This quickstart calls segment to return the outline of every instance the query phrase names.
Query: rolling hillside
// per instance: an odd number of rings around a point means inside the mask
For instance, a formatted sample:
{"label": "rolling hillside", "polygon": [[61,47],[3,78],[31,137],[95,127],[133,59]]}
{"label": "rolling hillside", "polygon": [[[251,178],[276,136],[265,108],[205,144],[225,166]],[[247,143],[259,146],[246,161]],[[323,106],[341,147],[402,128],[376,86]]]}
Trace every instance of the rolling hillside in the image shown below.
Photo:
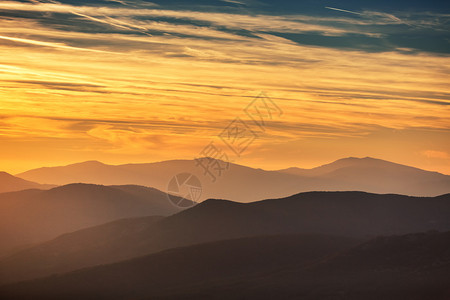
{"label": "rolling hillside", "polygon": [[123,220],[66,234],[55,239],[32,247],[0,260],[0,282],[10,282],[70,271],[84,267],[115,262],[172,248],[221,240],[266,235],[295,234],[321,234],[367,238],[379,235],[403,234],[431,230],[450,230],[450,194],[432,198],[422,198],[397,195],[383,195],[358,192],[311,192],[298,194],[287,198],[268,200],[246,204],[222,200],[208,200],[194,207],[162,219],[138,218]]}
{"label": "rolling hillside", "polygon": [[19,191],[27,189],[49,189],[56,186],[55,185],[41,184],[30,181],[17,177],[5,172],[0,172],[0,193],[8,192]]}
{"label": "rolling hillside", "polygon": [[224,241],[174,249],[114,264],[85,269],[62,275],[0,287],[0,293],[9,299],[81,299],[244,299],[408,299],[421,300],[430,299],[445,300],[450,296],[450,232],[442,233],[433,232],[378,238],[356,246],[354,240],[327,236],[266,236]]}
{"label": "rolling hillside", "polygon": [[47,190],[30,190],[0,194],[0,238],[1,242],[0,253],[4,255],[20,247],[24,247],[54,238],[61,234],[93,226],[123,218],[153,215],[168,215],[181,211],[169,202],[165,193],[150,188],[133,186],[113,187],[85,184],[72,184]]}

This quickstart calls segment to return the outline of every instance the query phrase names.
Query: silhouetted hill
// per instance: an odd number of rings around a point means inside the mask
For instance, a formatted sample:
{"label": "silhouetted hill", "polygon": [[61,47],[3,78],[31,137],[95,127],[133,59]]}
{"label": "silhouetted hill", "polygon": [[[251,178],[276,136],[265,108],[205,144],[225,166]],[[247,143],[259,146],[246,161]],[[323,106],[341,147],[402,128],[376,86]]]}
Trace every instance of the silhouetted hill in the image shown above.
{"label": "silhouetted hill", "polygon": [[369,157],[363,158],[356,158],[352,157],[338,160],[329,164],[307,170],[305,169],[292,168],[280,170],[280,172],[293,175],[305,176],[319,180],[312,185],[316,187],[314,190],[337,190],[341,191],[350,190],[354,190],[378,193],[391,193],[420,196],[435,196],[450,192],[450,176],[441,174],[436,172],[431,172],[412,167],[407,166]]}
{"label": "silhouetted hill", "polygon": [[24,191],[0,194],[0,238],[1,242],[0,253],[3,255],[17,247],[45,241],[61,234],[101,224],[122,218],[151,215],[168,215],[180,211],[168,201],[166,194],[154,189],[128,186],[122,187],[110,187],[97,185],[79,184],[71,184],[44,191],[36,190]]}
{"label": "silhouetted hill", "polygon": [[426,233],[378,238],[351,248],[354,241],[330,236],[280,236],[256,237],[224,241],[174,249],[114,264],[85,269],[62,275],[1,287],[0,293],[9,299],[91,299],[383,299],[444,300],[450,297],[450,232],[442,233]]}
{"label": "silhouetted hill", "polygon": [[145,246],[152,237],[147,234],[158,220],[164,218],[157,216],[146,216],[148,217],[127,218],[61,235],[55,239],[16,253],[0,260],[0,283],[11,282],[46,276],[56,273],[66,272],[86,267],[111,263],[147,254],[151,252]]}
{"label": "silhouetted hill", "polygon": [[333,269],[339,271],[345,270],[354,271],[365,269],[374,271],[392,268],[409,270],[417,272],[427,272],[431,270],[440,270],[446,268],[450,274],[450,232],[441,233],[437,231],[427,231],[429,232],[414,233],[406,235],[382,236],[373,239],[353,248],[340,253],[321,262],[314,268],[319,269],[325,269],[329,271]]}
{"label": "silhouetted hill", "polygon": [[361,192],[308,192],[294,195],[286,198],[265,200],[246,204],[222,200],[208,200],[191,209],[179,213],[161,221],[168,228],[178,228],[184,223],[189,223],[191,229],[201,228],[205,222],[209,224],[203,231],[207,230],[212,236],[225,230],[266,230],[275,233],[288,230],[315,233],[360,236],[387,234],[397,234],[435,229],[440,230],[450,230],[450,221],[447,217],[450,213],[450,194],[434,197],[414,197],[390,194],[373,194]]}
{"label": "silhouetted hill", "polygon": [[25,180],[21,178],[17,177],[5,172],[0,172],[0,193],[8,192],[19,191],[27,189],[49,189],[56,186],[53,185],[43,184],[41,184]]}
{"label": "silhouetted hill", "polygon": [[120,170],[121,175],[115,171],[116,166],[107,165],[97,161],[88,161],[84,162],[72,164],[66,166],[50,167],[44,167],[28,171],[17,175],[18,176],[25,179],[34,177],[35,178],[40,178],[38,182],[42,182],[46,183],[50,182],[62,185],[73,183],[85,183],[111,185],[120,184],[118,185],[138,184],[136,174],[130,173],[124,169]]}
{"label": "silhouetted hill", "polygon": [[341,169],[358,167],[359,168],[376,168],[374,169],[382,168],[388,170],[394,171],[398,171],[403,170],[404,173],[408,171],[413,172],[420,174],[426,174],[430,173],[437,174],[439,173],[426,171],[420,169],[399,164],[379,159],[369,157],[361,158],[351,157],[335,160],[334,162],[310,169],[288,168],[289,169],[280,170],[281,172],[285,172],[293,174],[302,174],[312,176],[322,175],[337,171]]}
{"label": "silhouetted hill", "polygon": [[[400,234],[431,230],[450,230],[450,195],[428,198],[411,197],[399,195],[383,195],[358,192],[308,192],[281,199],[266,200],[252,203],[240,203],[223,200],[208,200],[182,212],[160,220],[132,219],[74,232],[25,250],[0,261],[0,268],[3,272],[0,281],[4,282],[30,278],[68,271],[87,266],[114,262],[171,248],[220,240],[261,235],[300,234],[323,234],[344,236],[365,237],[380,235]],[[92,241],[92,236],[96,236],[96,240]]]}
{"label": "silhouetted hill", "polygon": [[[166,192],[169,181],[176,175],[180,173],[193,173],[201,180],[203,190],[201,199],[214,198],[227,198],[244,202],[291,195],[298,192],[298,177],[273,171],[267,171],[242,166],[230,163],[228,170],[221,171],[222,176],[215,176],[215,182],[212,177],[205,175],[205,170],[195,164],[195,160],[172,160],[162,162],[142,164],[128,164],[116,166],[107,165],[97,162],[86,162],[62,167],[42,168],[28,171],[19,175],[22,179],[37,178],[39,182],[65,184],[75,182],[80,182],[110,185],[123,185],[134,184],[153,187]],[[227,164],[223,163],[223,167]]]}
{"label": "silhouetted hill", "polygon": [[[60,167],[42,168],[28,171],[17,175],[22,178],[42,183],[65,184],[75,182],[80,182],[111,185],[135,184],[154,187],[166,192],[168,183],[173,176],[186,172],[194,174],[201,180],[203,188],[202,199],[212,198],[233,199],[234,201],[245,202],[287,196],[304,191],[341,191],[356,190],[377,193],[392,193],[421,196],[435,196],[450,192],[450,176],[367,157],[368,158],[345,158],[326,165],[311,169],[304,169],[292,168],[276,171],[268,171],[246,167],[236,164],[230,163],[227,170],[222,170],[220,177],[215,170],[217,165],[210,165],[208,170],[216,175],[215,182],[202,167],[196,165],[196,160],[175,160],[143,164],[129,164],[114,166],[108,165],[98,162],[86,162]],[[225,167],[227,163],[221,162],[221,168]]]}
{"label": "silhouetted hill", "polygon": [[330,236],[312,235],[289,235],[287,236],[277,236],[255,237],[221,241],[181,248],[172,249],[127,261],[105,266],[85,269],[60,276],[37,280],[31,283],[23,283],[12,287],[0,288],[0,293],[10,299],[31,298],[36,297],[44,299],[139,299],[160,294],[171,293],[178,288],[198,284],[205,287],[213,286],[222,281],[231,281],[243,279],[248,276],[252,276],[274,272],[295,265],[299,267],[356,244],[357,240]]}
{"label": "silhouetted hill", "polygon": [[[396,236],[379,237],[347,250],[343,251],[303,268],[293,268],[263,277],[257,276],[247,280],[247,290],[241,296],[250,299],[269,299],[275,296],[282,298],[321,299],[420,299],[439,299],[444,300],[450,298],[450,232],[441,233],[437,232],[428,232]],[[233,283],[230,282],[214,290],[225,299],[233,295]],[[193,299],[193,295],[205,293],[207,289],[195,288],[190,293],[185,291],[181,294],[186,299]]]}

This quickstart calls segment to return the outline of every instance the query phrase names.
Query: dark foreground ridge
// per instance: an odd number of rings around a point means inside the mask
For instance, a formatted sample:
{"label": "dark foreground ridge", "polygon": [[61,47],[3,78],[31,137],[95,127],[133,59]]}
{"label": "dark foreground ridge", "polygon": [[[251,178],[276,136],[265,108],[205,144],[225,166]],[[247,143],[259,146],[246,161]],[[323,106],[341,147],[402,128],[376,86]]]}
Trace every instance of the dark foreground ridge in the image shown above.
{"label": "dark foreground ridge", "polygon": [[353,237],[366,239],[380,235],[396,235],[433,230],[450,231],[450,195],[429,198],[411,197],[399,195],[383,195],[360,192],[311,192],[294,195],[286,198],[267,200],[245,204],[222,200],[208,200],[192,208],[166,218],[131,218],[86,229],[63,235],[55,239],[32,247],[0,260],[0,283],[9,283],[36,278],[102,264],[109,264],[145,255],[172,248],[223,240],[257,236],[297,234],[315,234]]}
{"label": "dark foreground ridge", "polygon": [[0,292],[5,299],[196,299],[368,299],[446,299],[450,296],[450,233],[429,232],[416,234],[376,238],[356,246],[356,240],[322,235],[298,235],[254,237],[216,242],[174,249],[115,264],[85,269],[63,275],[1,287]]}

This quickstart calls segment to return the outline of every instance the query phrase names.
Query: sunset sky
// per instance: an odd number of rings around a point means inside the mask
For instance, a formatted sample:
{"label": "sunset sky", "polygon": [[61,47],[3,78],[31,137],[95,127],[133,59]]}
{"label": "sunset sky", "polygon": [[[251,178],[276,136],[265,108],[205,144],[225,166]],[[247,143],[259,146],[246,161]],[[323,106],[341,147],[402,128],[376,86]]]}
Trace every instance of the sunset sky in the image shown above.
{"label": "sunset sky", "polygon": [[[345,157],[374,157],[450,175],[450,8],[444,1],[310,1],[232,0],[162,1],[122,0],[2,1],[0,9],[0,169],[15,174],[36,167],[61,165],[89,160],[113,164],[195,158],[212,141],[228,151],[219,136],[236,117],[244,121],[258,136],[235,161],[240,164],[268,169],[279,169],[294,166],[309,168]],[[273,114],[261,131],[243,110],[263,91],[282,112]]]}

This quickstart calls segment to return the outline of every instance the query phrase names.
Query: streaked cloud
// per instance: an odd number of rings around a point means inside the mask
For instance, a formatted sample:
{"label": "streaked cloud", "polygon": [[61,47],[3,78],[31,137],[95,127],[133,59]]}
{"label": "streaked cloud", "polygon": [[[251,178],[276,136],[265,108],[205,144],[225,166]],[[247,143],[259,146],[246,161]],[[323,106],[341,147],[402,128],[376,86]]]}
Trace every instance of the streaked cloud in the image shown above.
{"label": "streaked cloud", "polygon": [[6,36],[0,36],[0,39],[5,40],[21,43],[30,44],[40,46],[62,49],[81,51],[87,51],[94,52],[107,53],[107,51],[98,50],[94,49],[84,48],[67,46],[67,45],[59,43],[54,43],[42,41],[28,39],[18,38]]}
{"label": "streaked cloud", "polygon": [[[448,86],[450,70],[448,50],[442,36],[447,33],[446,15],[433,12],[388,12],[330,7],[321,7],[325,14],[277,14],[255,9],[247,1],[244,10],[220,10],[209,7],[199,10],[151,4],[143,6],[139,1],[111,0],[98,5],[71,5],[55,1],[50,3],[7,1],[0,2],[0,105],[1,113],[0,138],[2,143],[19,143],[20,138],[68,148],[71,141],[79,142],[77,157],[98,152],[114,160],[125,160],[127,153],[142,161],[151,152],[152,160],[175,158],[178,154],[194,156],[204,143],[215,137],[235,116],[246,117],[242,109],[263,89],[287,112],[281,120],[271,121],[267,134],[248,150],[257,157],[257,150],[273,155],[279,150],[295,153],[294,147],[315,147],[329,141],[365,140],[375,148],[379,147],[378,133],[388,138],[392,131],[406,131],[416,129],[439,132],[442,138],[449,136],[450,90]],[[423,152],[410,160],[439,155],[433,152]],[[157,146],[174,150],[162,153]],[[436,39],[433,43],[415,42]],[[231,1],[235,7],[245,6]]]}

